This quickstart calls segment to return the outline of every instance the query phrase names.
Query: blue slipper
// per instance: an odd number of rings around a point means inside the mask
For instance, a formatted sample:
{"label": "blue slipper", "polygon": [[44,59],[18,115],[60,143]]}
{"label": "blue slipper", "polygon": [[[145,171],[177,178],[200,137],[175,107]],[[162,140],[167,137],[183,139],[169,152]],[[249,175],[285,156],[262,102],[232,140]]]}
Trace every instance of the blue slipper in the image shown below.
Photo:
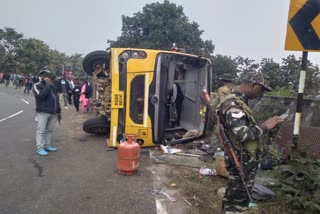
{"label": "blue slipper", "polygon": [[58,150],[57,148],[51,146],[47,146],[46,148],[45,146],[45,150],[49,152],[54,152]]}
{"label": "blue slipper", "polygon": [[47,156],[48,155],[48,151],[47,153],[44,149],[39,149],[38,151],[37,149],[37,153],[42,156]]}

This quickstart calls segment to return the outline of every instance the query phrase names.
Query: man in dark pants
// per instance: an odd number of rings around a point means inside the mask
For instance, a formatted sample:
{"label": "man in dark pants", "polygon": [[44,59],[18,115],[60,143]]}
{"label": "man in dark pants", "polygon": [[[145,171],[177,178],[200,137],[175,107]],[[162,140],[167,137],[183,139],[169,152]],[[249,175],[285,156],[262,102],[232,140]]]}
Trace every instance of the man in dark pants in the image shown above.
{"label": "man in dark pants", "polygon": [[81,90],[81,85],[80,85],[78,80],[74,80],[74,84],[75,84],[73,89],[72,92],[73,98],[73,102],[77,112],[79,111],[79,106],[80,100],[79,102]]}
{"label": "man in dark pants", "polygon": [[64,106],[67,110],[68,106],[68,101],[67,99],[68,93],[71,93],[71,89],[69,83],[66,79],[65,75],[63,74],[60,79],[56,80],[55,83],[56,86],[58,91],[59,95],[60,104]]}
{"label": "man in dark pants", "polygon": [[[216,108],[221,124],[217,123],[217,128],[221,131],[220,126],[225,127],[225,133],[230,141],[241,164],[241,170],[243,171],[245,184],[251,194],[255,177],[259,162],[257,158],[257,153],[263,150],[263,146],[264,135],[267,134],[267,130],[274,128],[275,126],[283,121],[279,116],[275,116],[267,120],[261,125],[257,125],[253,117],[251,108],[248,105],[248,99],[254,99],[262,96],[266,91],[270,91],[271,89],[263,78],[261,74],[257,74],[238,86],[235,91],[223,98]],[[238,172],[238,171],[231,161],[227,157],[226,162],[226,166],[229,172],[228,185],[223,200],[222,209],[222,213],[246,213],[250,200],[249,196]]]}
{"label": "man in dark pants", "polygon": [[6,73],[3,75],[3,77],[5,85],[5,87],[8,87],[10,80],[10,74]]}

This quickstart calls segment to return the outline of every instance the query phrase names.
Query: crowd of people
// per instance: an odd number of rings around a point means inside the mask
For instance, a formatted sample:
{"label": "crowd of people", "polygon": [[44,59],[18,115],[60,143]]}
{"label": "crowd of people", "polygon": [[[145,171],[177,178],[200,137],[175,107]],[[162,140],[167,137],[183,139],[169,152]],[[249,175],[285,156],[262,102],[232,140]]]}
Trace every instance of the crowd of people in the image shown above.
{"label": "crowd of people", "polygon": [[[68,109],[70,105],[73,105],[78,113],[80,109],[83,112],[88,112],[90,105],[90,99],[92,92],[92,88],[90,83],[85,79],[81,79],[75,78],[71,76],[67,77],[63,74],[56,78],[53,82],[58,91],[60,104],[66,109]],[[24,93],[27,94],[31,91],[34,85],[40,81],[39,76],[34,75],[30,74],[16,73],[2,73],[0,76],[0,80],[4,85],[6,87],[12,87],[16,89],[21,89],[22,87]]]}
{"label": "crowd of people", "polygon": [[4,82],[5,87],[10,87],[8,86],[14,87],[17,89],[25,87],[24,88],[24,93],[30,93],[28,92],[32,89],[33,83],[37,83],[39,81],[38,77],[35,76],[31,74],[15,73],[10,74],[8,73],[4,73],[0,79],[0,80]]}

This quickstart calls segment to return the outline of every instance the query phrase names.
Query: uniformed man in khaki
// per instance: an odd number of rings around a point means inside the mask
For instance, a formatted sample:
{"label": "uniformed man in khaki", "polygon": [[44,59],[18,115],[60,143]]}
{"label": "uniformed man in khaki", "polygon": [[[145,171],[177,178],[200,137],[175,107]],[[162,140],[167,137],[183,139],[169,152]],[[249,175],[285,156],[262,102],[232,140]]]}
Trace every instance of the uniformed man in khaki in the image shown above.
{"label": "uniformed man in khaki", "polygon": [[218,98],[217,103],[219,103],[225,96],[229,94],[235,89],[235,85],[233,83],[233,79],[231,74],[226,73],[222,75],[220,79],[221,84],[223,84],[224,85],[219,88],[218,87],[217,95],[218,93]]}

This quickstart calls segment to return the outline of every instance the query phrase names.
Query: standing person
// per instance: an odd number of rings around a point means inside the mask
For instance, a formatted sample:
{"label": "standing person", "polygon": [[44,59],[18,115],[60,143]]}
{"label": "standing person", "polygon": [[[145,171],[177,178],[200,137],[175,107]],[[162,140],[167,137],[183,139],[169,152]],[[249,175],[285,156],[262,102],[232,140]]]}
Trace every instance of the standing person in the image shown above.
{"label": "standing person", "polygon": [[257,155],[264,147],[263,143],[264,135],[266,135],[268,130],[270,130],[283,121],[279,116],[275,116],[265,121],[262,125],[258,125],[253,117],[251,108],[248,105],[248,99],[254,99],[263,96],[264,92],[272,90],[271,89],[260,74],[257,74],[250,79],[240,84],[235,91],[228,95],[220,102],[216,108],[220,123],[217,124],[218,132],[222,133],[222,125],[225,129],[224,133],[229,141],[230,141],[241,166],[240,168],[244,178],[245,186],[242,181],[238,170],[230,158],[226,158],[226,167],[229,172],[228,183],[222,205],[222,213],[246,213],[249,203],[251,202],[247,190],[252,193],[258,162]]}
{"label": "standing person", "polygon": [[[24,84],[23,79],[24,81],[24,76],[25,75],[21,74],[19,76],[19,88],[23,87]],[[30,75],[31,75],[31,74],[30,73]]]}
{"label": "standing person", "polygon": [[19,83],[19,76],[16,72],[13,77],[13,83],[15,87],[15,89],[18,89]]}
{"label": "standing person", "polygon": [[10,77],[10,83],[11,87],[14,87],[16,75],[16,73],[12,73]]}
{"label": "standing person", "polygon": [[69,105],[73,104],[72,103],[72,92],[74,88],[74,84],[72,78],[69,76],[67,79],[69,85],[69,89],[70,89],[68,92],[67,96]]}
{"label": "standing person", "polygon": [[223,99],[223,98],[229,94],[235,89],[235,85],[233,83],[233,79],[231,74],[226,73],[222,75],[220,79],[220,83],[222,86],[218,88],[217,92],[218,96],[217,104],[218,103]]}
{"label": "standing person", "polygon": [[66,79],[65,75],[63,74],[60,79],[58,79],[55,83],[56,86],[58,91],[59,95],[60,104],[64,106],[67,110],[68,108],[67,95],[70,91],[71,92],[69,83]]}
{"label": "standing person", "polygon": [[3,77],[5,85],[5,87],[9,87],[8,86],[10,82],[10,74],[6,73],[5,73]]}
{"label": "standing person", "polygon": [[25,76],[23,81],[25,86],[24,93],[26,93],[27,89],[29,94],[29,77],[27,76]]}
{"label": "standing person", "polygon": [[83,82],[82,89],[81,87],[80,102],[80,106],[83,112],[87,112],[89,111],[90,97],[90,87],[88,85],[87,79],[86,81],[85,79],[81,82]]}
{"label": "standing person", "polygon": [[36,134],[36,139],[37,153],[42,156],[48,155],[48,152],[54,152],[58,150],[51,145],[51,140],[53,129],[55,125],[57,118],[60,124],[61,116],[61,110],[58,96],[56,87],[53,83],[55,76],[51,72],[47,71],[41,71],[40,74],[44,79],[34,85],[33,90],[35,96],[36,104],[36,113],[37,111],[36,117],[38,122]]}
{"label": "standing person", "polygon": [[82,88],[80,84],[79,85],[79,81],[74,79],[74,87],[72,93],[73,99],[73,103],[75,107],[77,112],[79,111],[80,95]]}
{"label": "standing person", "polygon": [[27,93],[29,94],[29,91],[32,90],[33,82],[33,76],[30,74],[27,78],[28,82],[27,80],[27,85],[25,90],[24,91],[27,89]]}

